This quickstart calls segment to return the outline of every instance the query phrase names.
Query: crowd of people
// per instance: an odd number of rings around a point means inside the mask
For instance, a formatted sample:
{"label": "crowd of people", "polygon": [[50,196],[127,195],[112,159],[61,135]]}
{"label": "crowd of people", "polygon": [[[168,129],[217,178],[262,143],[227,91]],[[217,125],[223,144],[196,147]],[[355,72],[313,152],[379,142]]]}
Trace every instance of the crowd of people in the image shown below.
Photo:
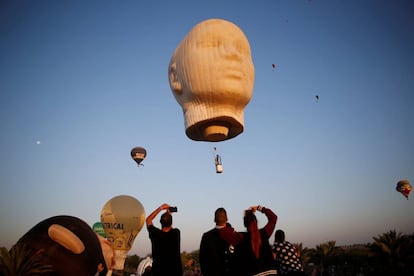
{"label": "crowd of people", "polygon": [[[305,275],[303,269],[299,253],[294,245],[285,240],[285,232],[279,228],[275,233],[273,246],[269,241],[276,225],[277,215],[269,208],[261,206],[252,206],[245,210],[243,220],[245,231],[238,232],[229,224],[226,210],[221,207],[216,210],[214,214],[215,227],[204,233],[201,238],[199,256],[201,275],[206,276],[255,276],[278,275]],[[152,247],[152,254],[153,262],[151,272],[153,276],[167,275],[176,276],[183,276],[183,268],[180,256],[180,230],[173,227],[172,213],[177,210],[165,203],[151,213],[147,218],[146,223]],[[260,212],[266,216],[267,222],[263,228],[259,228],[256,214]],[[160,218],[161,229],[153,225],[154,218],[164,210]]]}

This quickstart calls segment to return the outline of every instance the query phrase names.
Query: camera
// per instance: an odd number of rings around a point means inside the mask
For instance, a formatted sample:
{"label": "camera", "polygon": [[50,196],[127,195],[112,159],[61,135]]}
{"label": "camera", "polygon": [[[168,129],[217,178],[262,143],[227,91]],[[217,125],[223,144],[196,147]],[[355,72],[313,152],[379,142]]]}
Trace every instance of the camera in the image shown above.
{"label": "camera", "polygon": [[177,212],[178,208],[177,210],[177,207],[169,207],[169,211],[172,212]]}

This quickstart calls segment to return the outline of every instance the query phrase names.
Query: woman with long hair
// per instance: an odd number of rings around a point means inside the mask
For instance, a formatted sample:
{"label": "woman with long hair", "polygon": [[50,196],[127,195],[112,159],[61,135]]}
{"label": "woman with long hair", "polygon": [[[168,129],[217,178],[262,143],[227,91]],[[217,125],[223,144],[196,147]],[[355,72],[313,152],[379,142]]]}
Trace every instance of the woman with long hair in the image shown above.
{"label": "woman with long hair", "polygon": [[[259,276],[270,275],[276,275],[275,263],[273,257],[271,247],[269,243],[269,239],[275,228],[277,217],[270,208],[259,206],[253,206],[245,210],[243,221],[247,231],[245,232],[237,232],[228,224],[226,227],[219,230],[220,236],[230,244],[234,246],[235,250],[239,257],[242,275],[251,276],[255,275]],[[262,213],[267,217],[268,221],[264,227],[259,229],[257,219],[255,214],[257,210]]]}

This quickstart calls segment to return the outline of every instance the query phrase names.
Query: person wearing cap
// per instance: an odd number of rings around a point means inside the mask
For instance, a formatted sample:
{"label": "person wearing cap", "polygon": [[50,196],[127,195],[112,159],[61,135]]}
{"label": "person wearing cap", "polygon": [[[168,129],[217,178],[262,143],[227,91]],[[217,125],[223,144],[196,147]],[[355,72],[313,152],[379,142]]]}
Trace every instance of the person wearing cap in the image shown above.
{"label": "person wearing cap", "polygon": [[[275,213],[271,209],[260,206],[253,206],[245,210],[243,221],[247,231],[245,232],[237,232],[229,225],[219,230],[220,236],[229,243],[235,246],[240,252],[241,264],[242,266],[240,276],[244,275],[248,276],[257,275],[263,276],[268,275],[277,275],[276,269],[271,247],[269,243],[269,239],[275,228],[277,217]],[[257,219],[255,214],[257,210],[262,213],[267,217],[268,221],[264,227],[259,229]]]}
{"label": "person wearing cap", "polygon": [[[170,210],[170,205],[164,203],[152,212],[146,219],[147,228],[152,246],[152,256],[153,260],[152,269],[152,275],[157,276],[163,276],[167,275],[176,276],[182,276],[183,272],[180,252],[180,230],[177,228],[173,228],[172,223],[172,216]],[[166,210],[160,217],[161,229],[158,228],[153,225],[153,220],[162,210]]]}
{"label": "person wearing cap", "polygon": [[226,210],[221,207],[215,211],[214,216],[215,227],[207,232],[203,233],[200,245],[199,256],[201,272],[203,276],[230,276],[232,275],[237,276],[240,274],[236,271],[238,264],[236,258],[236,253],[233,246],[220,237],[219,233],[219,229],[226,227],[228,219]]}

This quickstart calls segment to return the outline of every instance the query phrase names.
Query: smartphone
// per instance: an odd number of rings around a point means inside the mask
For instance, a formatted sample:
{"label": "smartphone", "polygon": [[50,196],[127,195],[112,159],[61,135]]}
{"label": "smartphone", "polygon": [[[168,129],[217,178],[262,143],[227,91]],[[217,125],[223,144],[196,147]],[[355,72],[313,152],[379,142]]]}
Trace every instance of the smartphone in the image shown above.
{"label": "smartphone", "polygon": [[178,208],[177,210],[177,207],[169,207],[169,211],[172,212],[177,212]]}

